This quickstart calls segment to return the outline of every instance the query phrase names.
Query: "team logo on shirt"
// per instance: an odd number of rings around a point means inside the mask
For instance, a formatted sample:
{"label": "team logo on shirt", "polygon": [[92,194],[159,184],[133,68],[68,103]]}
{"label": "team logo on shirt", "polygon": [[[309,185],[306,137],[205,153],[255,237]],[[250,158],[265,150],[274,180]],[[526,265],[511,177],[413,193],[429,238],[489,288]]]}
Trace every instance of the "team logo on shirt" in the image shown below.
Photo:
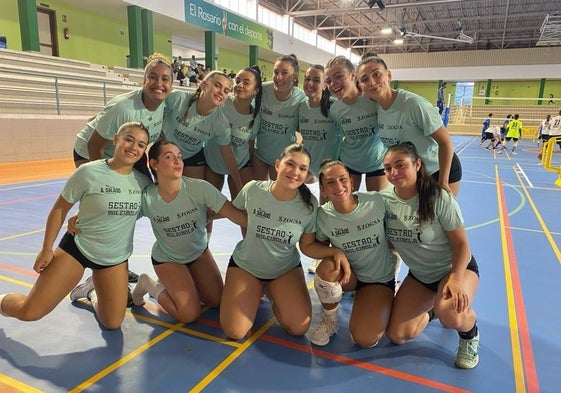
{"label": "team logo on shirt", "polygon": [[371,118],[376,116],[376,114],[374,113],[369,113],[371,114],[359,115],[357,117],[357,121],[360,121]]}
{"label": "team logo on shirt", "polygon": [[302,223],[300,219],[295,217],[288,217],[278,216],[278,221],[284,223],[290,223],[295,224],[302,225]]}
{"label": "team logo on shirt", "polygon": [[177,217],[179,220],[179,218],[187,216],[194,213],[194,212],[198,211],[198,207],[197,209],[196,207],[189,210],[177,213]]}
{"label": "team logo on shirt", "polygon": [[357,231],[361,231],[369,228],[375,226],[375,225],[380,223],[381,221],[380,219],[376,219],[372,221],[369,221],[371,222],[361,224],[356,226]]}
{"label": "team logo on shirt", "polygon": [[338,237],[348,235],[350,232],[348,228],[333,228],[331,232],[331,236],[334,237]]}
{"label": "team logo on shirt", "polygon": [[391,146],[395,145],[399,143],[399,139],[397,138],[389,137],[385,137],[381,136],[382,143],[386,146]]}
{"label": "team logo on shirt", "polygon": [[121,189],[120,188],[108,185],[103,186],[100,189],[100,193],[105,194],[119,194],[121,193]]}
{"label": "team logo on shirt", "polygon": [[304,140],[312,140],[316,141],[327,140],[327,131],[323,130],[307,130],[301,129],[300,132]]}
{"label": "team logo on shirt", "polygon": [[272,214],[260,208],[256,208],[258,209],[253,209],[253,215],[260,218],[270,219]]}

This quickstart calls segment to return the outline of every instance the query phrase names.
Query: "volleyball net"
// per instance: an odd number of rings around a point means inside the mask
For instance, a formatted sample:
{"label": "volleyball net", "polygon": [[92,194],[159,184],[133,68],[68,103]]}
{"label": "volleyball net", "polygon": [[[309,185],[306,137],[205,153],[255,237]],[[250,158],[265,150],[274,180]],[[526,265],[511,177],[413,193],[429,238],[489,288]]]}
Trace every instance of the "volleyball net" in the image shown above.
{"label": "volleyball net", "polygon": [[523,138],[537,138],[541,122],[545,119],[547,114],[554,116],[558,114],[561,107],[561,100],[552,98],[519,98],[485,97],[475,96],[468,99],[464,99],[458,104],[451,104],[449,113],[448,124],[458,127],[468,128],[481,131],[483,121],[492,114],[492,118],[491,125],[497,126],[501,126],[504,120],[509,113],[511,115],[518,114],[523,126]]}

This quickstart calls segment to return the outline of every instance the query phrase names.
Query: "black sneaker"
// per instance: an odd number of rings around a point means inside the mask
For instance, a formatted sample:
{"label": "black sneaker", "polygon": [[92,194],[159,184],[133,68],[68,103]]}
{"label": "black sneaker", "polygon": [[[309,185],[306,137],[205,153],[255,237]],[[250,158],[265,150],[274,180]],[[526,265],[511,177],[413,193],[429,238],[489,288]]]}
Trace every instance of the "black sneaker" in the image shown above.
{"label": "black sneaker", "polygon": [[130,285],[128,285],[127,296],[127,307],[133,307],[134,305],[134,303],[132,297],[132,289]]}
{"label": "black sneaker", "polygon": [[138,280],[139,275],[129,270],[128,273],[128,282],[131,283],[136,283]]}

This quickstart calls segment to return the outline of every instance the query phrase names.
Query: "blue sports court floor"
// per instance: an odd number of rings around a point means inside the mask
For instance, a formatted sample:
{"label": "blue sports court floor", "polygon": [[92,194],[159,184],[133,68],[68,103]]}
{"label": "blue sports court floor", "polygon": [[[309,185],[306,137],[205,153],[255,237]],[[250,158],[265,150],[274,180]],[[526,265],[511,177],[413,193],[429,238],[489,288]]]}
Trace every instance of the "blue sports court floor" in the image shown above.
{"label": "blue sports court floor", "polygon": [[[131,308],[120,331],[101,331],[88,304],[73,305],[67,298],[44,320],[31,323],[0,317],[0,392],[265,392],[352,392],[356,391],[407,392],[560,392],[561,348],[559,337],[561,286],[561,254],[558,247],[561,231],[559,204],[561,189],[553,185],[558,174],[545,171],[536,158],[537,146],[529,140],[522,140],[517,155],[497,154],[479,148],[477,137],[454,136],[453,141],[465,171],[459,198],[473,252],[479,263],[481,274],[480,288],[474,303],[481,335],[480,362],[474,370],[460,370],[453,366],[458,334],[442,328],[438,321],[433,321],[419,337],[402,346],[393,346],[384,338],[376,348],[362,351],[353,345],[346,327],[353,297],[345,295],[340,310],[340,330],[327,347],[313,347],[307,338],[292,338],[276,325],[267,300],[263,300],[252,336],[241,342],[228,342],[220,329],[216,310],[206,310],[195,324],[182,325],[167,316],[151,298],[144,308]],[[36,278],[31,266],[41,245],[45,220],[66,179],[36,169],[33,177],[18,177],[18,166],[10,166],[0,179],[0,293],[28,291]],[[223,274],[232,249],[240,237],[239,228],[221,219],[215,226],[211,246]],[[138,222],[134,256],[130,259],[132,271],[154,274],[148,257],[153,239],[147,220]],[[320,307],[310,286],[314,309],[314,327]],[[311,260],[304,257],[303,262],[306,267]],[[556,154],[557,167],[561,158]],[[317,195],[317,185],[311,185]]]}

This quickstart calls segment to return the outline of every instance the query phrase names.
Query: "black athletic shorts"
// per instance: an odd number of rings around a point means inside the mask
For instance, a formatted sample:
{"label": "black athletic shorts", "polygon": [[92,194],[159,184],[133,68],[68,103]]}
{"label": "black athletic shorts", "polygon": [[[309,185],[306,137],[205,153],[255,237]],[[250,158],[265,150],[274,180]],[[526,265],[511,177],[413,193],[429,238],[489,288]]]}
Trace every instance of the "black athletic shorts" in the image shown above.
{"label": "black athletic shorts", "polygon": [[[408,275],[410,277],[414,279],[420,283],[428,289],[434,292],[438,292],[438,285],[440,284],[441,280],[439,280],[435,282],[429,283],[425,283],[416,278],[413,273],[409,270]],[[472,254],[471,259],[466,268],[466,270],[470,270],[476,273],[479,278],[479,272],[478,265],[475,259]]]}

